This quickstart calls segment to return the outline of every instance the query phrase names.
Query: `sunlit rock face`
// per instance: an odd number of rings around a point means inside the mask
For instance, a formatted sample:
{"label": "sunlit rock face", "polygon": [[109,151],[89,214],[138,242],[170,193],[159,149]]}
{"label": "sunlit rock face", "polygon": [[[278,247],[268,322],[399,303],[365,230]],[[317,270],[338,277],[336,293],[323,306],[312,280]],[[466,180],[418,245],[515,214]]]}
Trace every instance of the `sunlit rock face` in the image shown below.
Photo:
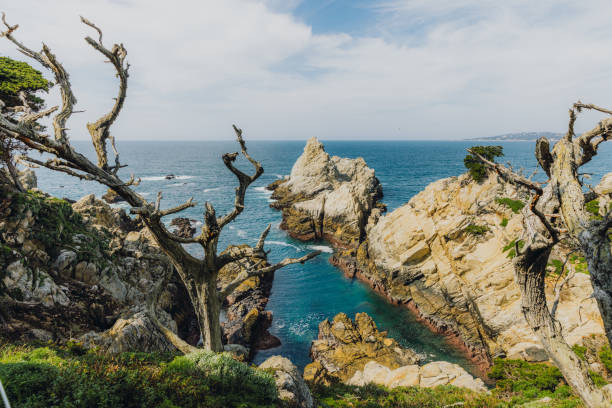
{"label": "sunlit rock face", "polygon": [[[511,257],[516,248],[513,243],[522,236],[522,216],[519,210],[515,213],[510,207],[527,203],[529,196],[491,174],[481,183],[474,182],[466,175],[438,180],[428,186],[403,206],[384,216],[368,230],[367,239],[355,253],[338,253],[333,260],[348,273],[363,279],[394,302],[408,306],[418,314],[434,329],[449,335],[462,347],[485,366],[496,356],[540,361],[548,358],[537,338],[527,325],[522,315],[519,289],[514,280],[514,270]],[[579,343],[584,336],[603,333],[602,321],[594,299],[590,298],[592,291],[589,275],[578,273],[562,290],[557,316],[564,328],[564,335],[570,344]],[[547,293],[551,302],[556,276],[551,275],[547,282]],[[569,249],[558,247],[552,257],[563,261]],[[581,268],[580,260],[576,260],[576,267]]]}
{"label": "sunlit rock face", "polygon": [[365,235],[366,225],[381,214],[385,207],[377,201],[382,197],[382,187],[373,170],[368,167],[362,158],[352,159],[329,156],[324,147],[316,138],[311,138],[307,143],[302,154],[295,163],[288,179],[277,181],[268,187],[273,190],[272,198],[276,200],[271,206],[282,210],[283,220],[281,227],[287,230],[294,237],[305,240],[323,238],[338,246],[356,246]]}

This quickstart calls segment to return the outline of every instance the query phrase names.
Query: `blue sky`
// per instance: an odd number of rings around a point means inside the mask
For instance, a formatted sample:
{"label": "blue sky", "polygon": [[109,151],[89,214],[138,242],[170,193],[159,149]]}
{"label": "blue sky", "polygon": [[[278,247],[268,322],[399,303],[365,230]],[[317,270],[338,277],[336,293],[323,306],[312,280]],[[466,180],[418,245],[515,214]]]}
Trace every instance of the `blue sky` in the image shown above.
{"label": "blue sky", "polygon": [[[15,36],[35,49],[44,40],[69,69],[79,108],[87,111],[74,116],[69,124],[75,139],[86,138],[85,123],[106,112],[117,89],[111,68],[82,39],[92,31],[78,22],[81,13],[103,28],[106,45],[121,41],[127,47],[131,70],[127,102],[113,133],[121,139],[232,139],[231,123],[237,123],[251,139],[306,139],[314,135],[322,139],[458,139],[524,131],[563,131],[567,125],[567,108],[576,100],[608,106],[612,105],[612,54],[607,52],[612,44],[612,27],[608,20],[612,7],[609,0],[572,1],[568,0],[378,0],[180,0],[173,3],[147,0],[63,0],[59,2],[23,0],[0,6],[11,23],[21,24]],[[24,59],[8,41],[0,39],[0,54]],[[580,130],[591,126],[598,117],[588,114],[577,123]],[[50,105],[57,103],[55,90],[47,97]]]}

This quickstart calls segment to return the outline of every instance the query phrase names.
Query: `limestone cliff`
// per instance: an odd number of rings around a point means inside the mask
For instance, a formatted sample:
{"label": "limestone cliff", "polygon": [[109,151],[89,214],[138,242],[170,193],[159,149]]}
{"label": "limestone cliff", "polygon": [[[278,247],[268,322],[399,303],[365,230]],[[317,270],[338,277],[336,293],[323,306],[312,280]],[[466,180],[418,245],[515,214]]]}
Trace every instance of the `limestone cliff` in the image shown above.
{"label": "limestone cliff", "polygon": [[270,207],[282,210],[283,220],[280,228],[286,229],[295,238],[306,240],[323,238],[338,246],[355,246],[364,238],[366,226],[371,218],[376,218],[384,210],[384,206],[377,201],[382,197],[382,187],[375,175],[362,158],[352,159],[328,156],[322,144],[315,138],[311,138],[307,143],[302,154],[295,163],[288,179],[277,181],[268,187],[273,190],[272,198],[276,200]]}
{"label": "limestone cliff", "polygon": [[[520,236],[522,229],[522,216],[519,211],[527,199],[526,195],[492,174],[481,183],[474,182],[466,175],[439,180],[429,185],[406,204],[383,217],[368,231],[367,240],[355,251],[346,251],[335,256],[333,261],[349,274],[365,280],[395,303],[409,307],[434,329],[451,336],[459,346],[464,347],[486,367],[493,357],[523,358],[532,361],[546,360],[547,356],[536,337],[525,322],[520,309],[520,292],[515,282],[512,261],[514,243]],[[570,344],[578,343],[582,337],[603,332],[601,318],[594,300],[589,297],[592,291],[588,274],[578,273],[562,291],[557,317],[563,325],[565,337]],[[572,265],[579,270],[584,267],[583,260],[576,256]],[[550,296],[556,278],[552,275],[547,289]],[[562,247],[556,257],[565,260]]]}

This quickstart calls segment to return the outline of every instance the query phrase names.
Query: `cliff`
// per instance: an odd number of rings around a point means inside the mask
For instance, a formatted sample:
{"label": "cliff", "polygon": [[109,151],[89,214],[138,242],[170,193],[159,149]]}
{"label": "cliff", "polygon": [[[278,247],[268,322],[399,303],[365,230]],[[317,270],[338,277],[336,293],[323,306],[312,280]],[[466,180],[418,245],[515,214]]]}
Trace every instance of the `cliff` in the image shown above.
{"label": "cliff", "polygon": [[382,196],[382,187],[373,170],[368,167],[362,158],[352,159],[328,156],[322,144],[315,138],[311,138],[307,143],[302,154],[295,163],[288,178],[271,184],[268,188],[273,190],[272,198],[276,200],[270,206],[282,211],[283,220],[280,226],[297,239],[306,240],[323,238],[338,246],[356,246],[365,237],[366,225],[381,214],[385,207],[378,201]]}
{"label": "cliff", "polygon": [[[406,204],[383,217],[368,232],[367,240],[357,250],[336,254],[333,261],[348,274],[363,279],[393,302],[410,308],[433,329],[450,336],[458,346],[465,348],[476,361],[487,367],[494,357],[522,358],[531,361],[547,361],[547,355],[524,320],[520,307],[520,292],[514,280],[512,260],[515,241],[521,237],[522,221],[520,210],[528,197],[492,174],[481,183],[474,182],[466,175],[439,180],[429,185]],[[590,296],[592,292],[589,275],[578,273],[562,290],[557,316],[564,328],[565,337],[570,344],[576,344],[585,336],[603,333],[602,323],[596,303]],[[554,273],[556,260],[552,262],[547,291],[551,299],[556,277]],[[576,255],[571,262],[578,271],[586,271],[585,261]],[[568,249],[560,248],[555,255],[559,260],[564,259]]]}

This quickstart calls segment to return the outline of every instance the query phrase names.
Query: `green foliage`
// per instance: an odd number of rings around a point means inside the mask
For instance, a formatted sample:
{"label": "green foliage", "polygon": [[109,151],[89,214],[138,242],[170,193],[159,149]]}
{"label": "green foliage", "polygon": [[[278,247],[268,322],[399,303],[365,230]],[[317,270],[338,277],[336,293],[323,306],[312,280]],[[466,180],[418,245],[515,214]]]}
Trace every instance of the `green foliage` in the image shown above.
{"label": "green foliage", "polygon": [[277,391],[273,375],[267,372],[255,369],[243,363],[237,361],[228,353],[216,353],[202,350],[179,358],[179,362],[174,364],[174,368],[180,367],[190,372],[192,370],[185,361],[191,362],[194,368],[206,375],[206,377],[215,381],[217,389],[225,393],[245,393],[251,395],[260,395],[261,399],[271,401],[277,399]]}
{"label": "green foliage", "polygon": [[549,266],[550,266],[554,267],[554,271],[553,274],[558,275],[560,275],[563,269],[563,262],[557,259],[553,259],[549,262]]}
{"label": "green foliage", "polygon": [[574,352],[580,359],[585,360],[586,357],[587,347],[576,344],[573,347],[572,345],[572,349]]}
{"label": "green foliage", "polygon": [[[257,370],[237,361],[229,362],[224,354],[220,359],[221,363],[211,363],[219,373],[248,373],[244,376],[221,380],[199,369],[198,364],[185,357],[178,357],[182,362],[177,364],[170,354],[127,353],[112,357],[90,351],[83,353],[80,349],[51,347],[37,348],[4,345],[0,349],[0,376],[13,406],[38,408],[47,407],[178,407],[186,408],[205,407],[273,407],[276,399],[276,389],[270,393],[270,386],[274,387],[274,380],[270,374]],[[180,367],[185,361],[192,365],[189,370]]]}
{"label": "green foliage", "polygon": [[508,225],[508,219],[504,217],[501,222],[500,225],[500,226],[505,227]]}
{"label": "green foliage", "polygon": [[603,377],[602,375],[592,370],[588,370],[589,375],[591,378],[596,387],[602,387],[607,384],[607,382]]}
{"label": "green foliage", "polygon": [[600,214],[599,201],[596,199],[585,204],[585,210],[592,215],[590,219],[595,219],[602,220],[603,218]]}
{"label": "green foliage", "polygon": [[[487,173],[487,168],[474,154],[468,153],[464,159],[464,164],[472,178],[476,181],[479,182],[483,180]],[[502,146],[474,146],[470,148],[471,151],[480,155],[490,161],[494,161],[496,157],[500,157],[504,155]]]}
{"label": "green foliage", "polygon": [[518,214],[522,209],[525,205],[522,201],[518,200],[514,200],[507,197],[500,197],[495,199],[498,204],[504,205],[511,209],[515,214]]}
{"label": "green foliage", "polygon": [[[516,255],[516,247],[517,239],[515,239],[510,242],[503,248],[503,252],[508,252],[507,257],[511,259],[515,257]],[[519,240],[518,243],[519,250],[523,248],[525,243],[523,240]]]}
{"label": "green foliage", "polygon": [[573,266],[576,271],[576,272],[580,273],[589,274],[588,267],[586,260],[583,256],[577,255],[572,255],[569,261]]}
{"label": "green foliage", "polygon": [[516,360],[496,359],[489,373],[489,377],[496,380],[496,384],[495,393],[501,397],[504,397],[510,401],[511,406],[528,402],[529,400],[540,399],[545,397],[558,398],[566,398],[570,395],[570,391],[565,384],[561,373],[558,368],[544,363],[529,363],[523,360]]}
{"label": "green foliage", "polygon": [[598,354],[600,359],[602,363],[608,371],[612,373],[612,350],[611,350],[609,345],[605,345],[599,350]]}
{"label": "green foliage", "polygon": [[476,236],[483,235],[490,230],[487,226],[483,226],[474,224],[471,224],[464,228],[464,232],[468,233],[468,234]]}
{"label": "green foliage", "polygon": [[29,102],[36,111],[43,106],[44,101],[33,94],[39,90],[48,91],[52,84],[43,77],[41,73],[24,62],[16,61],[7,57],[0,57],[0,99],[5,103],[7,107],[19,106],[23,104],[19,99],[19,92],[24,91]]}

